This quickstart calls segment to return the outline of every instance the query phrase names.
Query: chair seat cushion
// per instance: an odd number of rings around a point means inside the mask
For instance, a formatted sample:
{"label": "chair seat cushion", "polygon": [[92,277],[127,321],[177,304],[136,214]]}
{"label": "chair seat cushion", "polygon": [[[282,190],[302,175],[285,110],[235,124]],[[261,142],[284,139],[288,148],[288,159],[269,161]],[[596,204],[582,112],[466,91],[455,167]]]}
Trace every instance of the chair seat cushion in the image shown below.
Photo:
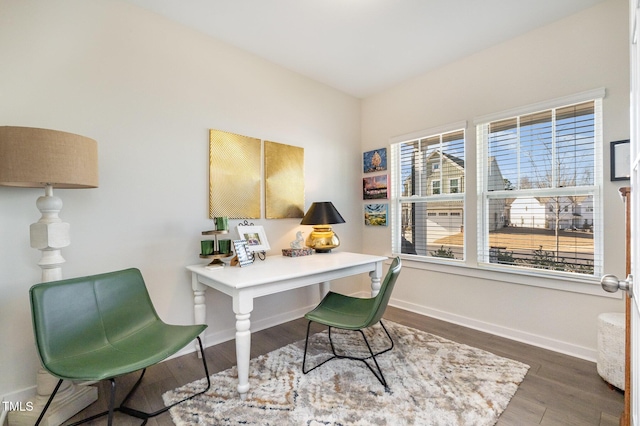
{"label": "chair seat cushion", "polygon": [[179,351],[206,329],[207,325],[169,325],[159,320],[150,322],[147,326],[140,328],[116,341],[107,341],[101,346],[89,348],[84,352],[69,356],[50,359],[45,368],[56,377],[73,380],[99,380],[115,377],[146,368],[165,359]]}
{"label": "chair seat cushion", "polygon": [[373,304],[376,299],[359,298],[348,296],[333,292],[329,292],[317,307],[305,315],[306,319],[312,321],[328,326],[351,330],[358,330],[366,326],[370,318]]}

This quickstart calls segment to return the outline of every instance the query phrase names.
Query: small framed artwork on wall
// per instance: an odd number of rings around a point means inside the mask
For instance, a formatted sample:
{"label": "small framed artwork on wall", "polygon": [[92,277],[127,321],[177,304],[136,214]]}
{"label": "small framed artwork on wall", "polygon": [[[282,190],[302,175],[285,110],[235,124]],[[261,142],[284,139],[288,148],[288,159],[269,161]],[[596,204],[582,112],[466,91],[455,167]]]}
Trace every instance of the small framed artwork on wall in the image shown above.
{"label": "small framed artwork on wall", "polygon": [[365,204],[364,209],[364,221],[366,226],[388,226],[388,204]]}
{"label": "small framed artwork on wall", "polygon": [[366,173],[378,172],[387,170],[387,152],[386,148],[381,148],[363,153],[363,172]]}
{"label": "small framed artwork on wall", "polygon": [[372,199],[388,199],[388,175],[380,175],[376,176],[367,177],[363,178],[363,199],[367,200]]}

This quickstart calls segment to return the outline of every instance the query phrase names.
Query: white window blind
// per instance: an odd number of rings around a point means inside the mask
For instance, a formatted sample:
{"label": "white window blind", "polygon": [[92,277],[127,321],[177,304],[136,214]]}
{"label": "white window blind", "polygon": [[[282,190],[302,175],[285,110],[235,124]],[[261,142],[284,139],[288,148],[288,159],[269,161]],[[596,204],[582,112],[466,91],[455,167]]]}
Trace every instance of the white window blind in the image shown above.
{"label": "white window blind", "polygon": [[394,173],[392,195],[392,205],[395,219],[392,223],[393,253],[448,259],[464,259],[463,233],[465,176],[464,143],[464,129],[457,129],[452,131],[415,137],[414,139],[393,143],[391,147],[391,160]]}
{"label": "white window blind", "polygon": [[601,98],[556,107],[477,124],[478,156],[478,209],[479,213],[478,240],[478,263],[507,268],[526,268],[538,270],[599,276],[602,271],[602,233],[600,192],[602,173]]}

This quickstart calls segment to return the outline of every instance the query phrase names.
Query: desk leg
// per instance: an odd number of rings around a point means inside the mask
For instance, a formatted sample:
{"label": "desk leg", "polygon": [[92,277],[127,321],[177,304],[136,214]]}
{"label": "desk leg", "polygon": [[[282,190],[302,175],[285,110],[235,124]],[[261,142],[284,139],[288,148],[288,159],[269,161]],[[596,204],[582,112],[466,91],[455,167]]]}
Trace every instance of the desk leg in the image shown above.
{"label": "desk leg", "polygon": [[330,290],[330,282],[328,281],[324,281],[319,284],[320,300],[322,300],[327,294]]}
{"label": "desk leg", "polygon": [[237,388],[240,395],[241,399],[245,399],[250,388],[249,377],[250,351],[251,344],[250,315],[253,309],[253,297],[241,291],[239,291],[233,298],[233,308],[236,318],[236,356],[238,375],[238,384]]}
{"label": "desk leg", "polygon": [[246,395],[250,387],[249,380],[250,349],[251,343],[250,320],[250,313],[245,314],[236,314],[236,353],[237,359],[238,381],[237,389],[240,394],[241,399],[246,399]]}
{"label": "desk leg", "polygon": [[371,280],[371,297],[377,296],[381,286],[382,266],[382,262],[377,262],[374,270],[369,273]]}
{"label": "desk leg", "polygon": [[[206,315],[205,292],[207,287],[198,281],[196,273],[192,273],[192,287],[194,294],[194,324],[206,324]],[[197,341],[195,343],[194,341],[197,357],[202,358]],[[203,346],[206,347],[204,336],[200,336],[203,342]]]}

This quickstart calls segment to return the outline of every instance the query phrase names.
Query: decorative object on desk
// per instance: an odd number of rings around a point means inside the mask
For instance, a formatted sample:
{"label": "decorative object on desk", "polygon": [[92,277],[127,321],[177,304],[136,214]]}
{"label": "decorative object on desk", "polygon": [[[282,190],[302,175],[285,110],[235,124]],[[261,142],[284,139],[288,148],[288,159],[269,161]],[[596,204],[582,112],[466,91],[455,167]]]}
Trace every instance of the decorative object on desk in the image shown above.
{"label": "decorative object on desk", "polygon": [[261,196],[261,139],[210,129],[209,176],[209,217],[227,216],[233,218],[260,218],[261,212],[260,204]]}
{"label": "decorative object on desk", "polygon": [[[41,277],[42,282],[62,280],[62,265],[66,262],[59,250],[70,245],[70,225],[60,220],[59,213],[63,205],[62,200],[53,194],[53,187],[68,189],[97,188],[98,184],[98,168],[97,145],[95,140],[75,134],[53,130],[27,127],[1,126],[0,131],[0,185],[33,188],[44,188],[44,196],[39,197],[36,204],[42,215],[38,221],[30,226],[30,246],[42,252],[40,263]],[[55,403],[50,408],[44,421],[64,421],[97,399],[97,389],[90,386],[78,386],[68,382],[64,382]],[[13,411],[9,413],[11,424],[34,424],[46,401],[55,388],[56,380],[42,369],[37,376],[37,404],[31,411]]]}
{"label": "decorative object on desk", "polygon": [[231,240],[229,239],[222,239],[218,241],[219,251],[222,254],[227,254],[231,253]]}
{"label": "decorative object on desk", "polygon": [[215,224],[216,226],[216,230],[221,231],[228,231],[228,217],[226,216],[220,216],[214,218]]}
{"label": "decorative object on desk", "polygon": [[300,249],[304,247],[304,243],[303,232],[299,230],[296,234],[296,239],[290,243],[290,247],[293,249]]}
{"label": "decorative object on desk", "polygon": [[[529,367],[525,364],[387,320],[385,324],[396,340],[396,349],[381,356],[379,361],[383,369],[392,372],[387,378],[392,391],[387,393],[363,363],[341,362],[330,363],[313,374],[305,375],[299,370],[305,344],[302,340],[251,360],[249,369],[252,385],[245,401],[239,398],[236,390],[237,368],[233,367],[212,376],[212,388],[203,395],[170,410],[173,421],[179,425],[222,424],[231,417],[236,423],[257,424],[383,424],[394,425],[399,423],[422,425],[464,425],[485,426],[494,425],[517,390]],[[331,337],[340,341],[340,347],[352,348],[363,353],[368,351],[359,333],[334,332]],[[323,331],[310,337],[311,361],[316,362],[326,355],[328,342],[327,332]],[[204,384],[205,378],[163,394],[165,405],[181,398]],[[364,331],[368,335],[385,333],[377,326]],[[369,339],[383,344],[383,339]],[[373,344],[372,350],[376,350],[380,347]]]}
{"label": "decorative object on desk", "polygon": [[307,247],[314,249],[318,253],[324,253],[329,252],[334,248],[338,247],[340,243],[338,236],[333,231],[331,225],[346,222],[331,202],[314,202],[306,213],[301,222],[302,225],[313,225],[313,230],[307,238],[305,243]]}
{"label": "decorative object on desk", "polygon": [[296,234],[296,239],[289,244],[291,248],[287,249],[282,249],[283,256],[292,257],[297,257],[311,255],[312,253],[312,249],[304,247],[304,240],[302,231],[298,231]]}
{"label": "decorative object on desk", "polygon": [[268,141],[264,141],[265,191],[265,217],[269,219],[292,218],[302,218],[304,213],[304,148]]}
{"label": "decorative object on desk", "polygon": [[236,255],[231,262],[232,266],[238,265],[242,267],[249,265],[253,263],[254,259],[253,253],[248,249],[247,240],[234,240],[233,242],[235,249]]}
{"label": "decorative object on desk", "polygon": [[252,252],[267,252],[270,248],[263,226],[248,225],[240,224],[237,227],[239,238],[247,241],[248,250]]}
{"label": "decorative object on desk", "polygon": [[366,226],[387,226],[388,208],[388,204],[366,204],[364,207],[364,222]]}
{"label": "decorative object on desk", "polygon": [[208,269],[217,269],[225,266],[222,260],[224,258],[230,257],[233,253],[229,250],[223,251],[220,246],[220,243],[226,240],[218,240],[218,236],[228,234],[228,230],[210,230],[208,231],[203,231],[201,235],[209,236],[213,236],[213,240],[209,240],[201,241],[201,246],[202,252],[200,255],[201,258],[211,259],[211,262],[205,267]]}
{"label": "decorative object on desk", "polygon": [[214,241],[212,240],[205,240],[201,241],[201,254],[204,255],[210,255],[214,253]]}
{"label": "decorative object on desk", "polygon": [[306,248],[296,249],[291,249],[293,248],[286,249],[282,249],[282,255],[288,257],[298,257],[312,255],[314,251],[310,248],[308,248],[304,247]]}
{"label": "decorative object on desk", "polygon": [[388,199],[388,175],[380,175],[376,176],[367,177],[363,178],[363,199],[367,200],[372,199]]}
{"label": "decorative object on desk", "polygon": [[387,152],[386,148],[380,148],[380,149],[364,152],[363,157],[363,173],[369,173],[383,171],[387,170]]}
{"label": "decorative object on desk", "polygon": [[628,180],[630,179],[630,140],[622,140],[618,141],[610,142],[610,149],[611,181]]}

